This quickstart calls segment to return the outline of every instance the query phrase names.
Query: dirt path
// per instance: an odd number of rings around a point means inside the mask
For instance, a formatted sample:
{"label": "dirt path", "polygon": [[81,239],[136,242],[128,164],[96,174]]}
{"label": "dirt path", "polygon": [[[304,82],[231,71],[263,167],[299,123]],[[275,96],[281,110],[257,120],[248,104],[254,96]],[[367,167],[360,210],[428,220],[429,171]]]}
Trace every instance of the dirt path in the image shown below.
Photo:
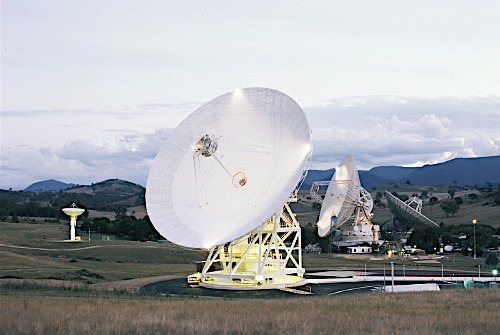
{"label": "dirt path", "polygon": [[98,248],[111,247],[122,247],[126,245],[115,245],[99,246],[93,245],[95,246],[89,246],[77,248],[63,249],[52,249],[48,248],[28,247],[24,246],[8,245],[0,243],[0,247],[4,247],[20,249],[38,250],[45,251],[73,251],[86,250]]}
{"label": "dirt path", "polygon": [[159,276],[139,278],[128,280],[98,283],[91,285],[94,288],[98,290],[104,290],[111,291],[117,289],[121,289],[132,292],[136,292],[143,286],[152,283],[160,281],[174,279],[179,278],[179,275],[162,275],[164,276]]}
{"label": "dirt path", "polygon": [[[179,278],[179,275],[165,275],[163,276],[159,276],[139,278],[128,280],[114,281],[98,283],[90,285],[91,288],[101,291],[124,290],[130,292],[138,292],[141,287],[148,284],[160,281]],[[63,280],[41,279],[24,279],[6,278],[4,279],[0,279],[0,285],[6,283],[12,282],[13,283],[34,283],[42,285],[60,287],[60,286],[69,287],[83,287],[87,285],[79,282]]]}
{"label": "dirt path", "polygon": [[13,283],[32,283],[49,286],[64,287],[81,287],[85,286],[85,284],[78,282],[71,281],[65,280],[43,279],[25,279],[7,278],[4,278],[0,279],[0,284]]}

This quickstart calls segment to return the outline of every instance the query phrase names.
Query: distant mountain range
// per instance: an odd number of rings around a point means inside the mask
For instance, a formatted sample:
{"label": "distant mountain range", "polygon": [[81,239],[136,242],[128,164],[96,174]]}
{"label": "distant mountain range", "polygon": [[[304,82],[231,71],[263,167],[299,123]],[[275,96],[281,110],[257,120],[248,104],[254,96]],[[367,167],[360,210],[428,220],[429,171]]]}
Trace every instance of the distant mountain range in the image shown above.
{"label": "distant mountain range", "polygon": [[[482,186],[489,182],[493,184],[500,184],[500,156],[492,156],[490,157],[468,158],[456,158],[446,162],[418,167],[383,166],[379,167],[375,167],[368,171],[359,170],[360,179],[363,187],[367,188],[388,185],[392,183],[404,183],[409,180],[412,184],[438,185],[441,184],[451,184],[455,182],[460,185],[478,185]],[[302,186],[302,189],[309,189],[313,181],[327,181],[331,179],[335,169],[327,170],[309,170],[308,174]]]}
{"label": "distant mountain range", "polygon": [[[478,185],[482,186],[489,182],[493,184],[500,184],[500,156],[493,156],[489,157],[469,158],[456,158],[446,162],[418,167],[382,166],[373,168],[368,171],[359,170],[360,179],[362,184],[365,188],[388,185],[392,183],[404,183],[409,180],[412,184],[423,184],[428,185],[451,184],[455,182],[460,185]],[[66,183],[51,179],[49,180],[37,182],[27,187],[24,191],[55,191],[71,189],[84,189],[90,186],[80,186],[76,184]],[[309,189],[313,181],[329,181],[334,173],[335,169],[333,168],[328,170],[309,170],[308,174],[301,188]],[[97,188],[112,182],[116,184],[115,180],[110,180],[104,182],[92,185],[92,188]],[[121,183],[127,183],[127,187],[131,185],[136,185],[135,193],[142,187],[122,180]]]}
{"label": "distant mountain range", "polygon": [[66,183],[52,179],[48,180],[38,182],[35,182],[23,190],[26,191],[56,191],[68,189],[79,185],[75,184],[69,183]]}

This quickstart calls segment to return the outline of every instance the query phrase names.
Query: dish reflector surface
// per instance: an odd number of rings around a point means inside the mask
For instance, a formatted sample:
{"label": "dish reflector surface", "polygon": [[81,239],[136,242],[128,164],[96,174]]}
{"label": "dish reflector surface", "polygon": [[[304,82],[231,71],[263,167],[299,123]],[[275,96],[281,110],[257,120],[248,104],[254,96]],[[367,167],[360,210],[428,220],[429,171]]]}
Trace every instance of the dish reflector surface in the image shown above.
{"label": "dish reflector surface", "polygon": [[406,203],[387,191],[385,191],[385,195],[388,201],[389,209],[397,219],[403,223],[413,226],[421,224],[425,224],[430,225],[439,226],[439,225],[422,214]]}
{"label": "dish reflector surface", "polygon": [[151,221],[160,234],[172,242],[188,247],[206,248],[222,244],[235,239],[253,230],[272,216],[284,203],[298,184],[311,154],[310,131],[307,120],[300,106],[288,96],[278,91],[265,88],[246,88],[227,93],[208,102],[189,115],[172,133],[160,149],[149,173],[146,190],[146,206]]}
{"label": "dish reflector surface", "polygon": [[364,205],[366,213],[370,213],[372,208],[372,202],[361,203],[360,195],[362,191],[358,174],[353,157],[349,155],[344,158],[336,169],[327,189],[322,205],[318,222],[318,235],[322,237],[327,235],[330,231],[332,224],[332,218],[334,218],[336,229],[344,224],[351,216],[358,205]]}

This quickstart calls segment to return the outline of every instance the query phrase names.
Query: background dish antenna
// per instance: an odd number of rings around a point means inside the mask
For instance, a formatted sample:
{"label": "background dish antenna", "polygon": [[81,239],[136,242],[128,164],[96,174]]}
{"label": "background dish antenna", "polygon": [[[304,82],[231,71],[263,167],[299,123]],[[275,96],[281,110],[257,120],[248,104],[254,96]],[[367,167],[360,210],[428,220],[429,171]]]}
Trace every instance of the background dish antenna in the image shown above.
{"label": "background dish antenna", "polygon": [[422,204],[422,200],[417,197],[412,197],[405,202],[404,202],[392,194],[385,190],[385,195],[387,199],[390,210],[396,219],[401,223],[412,227],[412,226],[424,224],[439,227],[439,225],[422,214],[421,215]]}
{"label": "background dish antenna", "polygon": [[440,226],[422,214],[421,215],[422,205],[422,200],[417,197],[412,197],[404,202],[389,192],[385,190],[385,196],[387,200],[390,211],[394,215],[392,229],[389,235],[389,248],[393,250],[398,255],[403,255],[404,251],[402,244],[402,239],[408,237],[413,230],[414,226],[421,225]]}
{"label": "background dish antenna", "polygon": [[[370,221],[370,214],[373,207],[373,201],[371,195],[361,186],[358,174],[353,157],[349,155],[344,158],[336,169],[334,174],[328,185],[325,196],[323,200],[318,222],[318,234],[323,237],[329,234],[333,226],[338,228],[350,220],[354,225],[363,220]],[[315,198],[318,199],[317,192],[320,186],[324,186],[326,182],[315,182],[311,188],[311,193],[316,194]]]}
{"label": "background dish antenna", "polygon": [[293,99],[278,91],[265,88],[245,88],[222,95],[208,102],[189,115],[172,133],[160,149],[151,168],[147,181],[146,194],[147,210],[152,223],[159,233],[172,242],[186,247],[207,248],[223,244],[236,239],[255,229],[280,210],[300,181],[311,153],[310,130],[303,111]]}

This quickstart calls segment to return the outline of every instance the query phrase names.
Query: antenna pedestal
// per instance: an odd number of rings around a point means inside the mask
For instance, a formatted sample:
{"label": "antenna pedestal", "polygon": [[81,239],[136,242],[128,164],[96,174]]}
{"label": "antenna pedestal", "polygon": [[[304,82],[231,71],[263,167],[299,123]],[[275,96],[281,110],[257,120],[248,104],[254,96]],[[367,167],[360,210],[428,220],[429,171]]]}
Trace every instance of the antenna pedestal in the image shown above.
{"label": "antenna pedestal", "polygon": [[70,223],[70,240],[72,241],[76,240],[76,225],[77,221],[75,216],[71,216]]}
{"label": "antenna pedestal", "polygon": [[305,271],[302,267],[301,233],[300,226],[289,206],[289,201],[296,201],[296,198],[288,201],[284,204],[281,210],[276,213],[266,222],[248,234],[231,242],[211,248],[209,254],[201,272],[188,277],[188,283],[194,284],[198,282],[200,286],[215,289],[242,290],[279,289],[304,285],[303,275]]}

